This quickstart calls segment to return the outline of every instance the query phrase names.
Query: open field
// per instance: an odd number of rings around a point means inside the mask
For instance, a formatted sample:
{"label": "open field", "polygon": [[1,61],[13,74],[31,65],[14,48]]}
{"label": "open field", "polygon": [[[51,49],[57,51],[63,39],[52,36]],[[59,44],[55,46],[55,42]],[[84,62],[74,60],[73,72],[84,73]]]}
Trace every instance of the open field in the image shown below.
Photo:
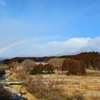
{"label": "open field", "polygon": [[[81,100],[100,100],[100,79],[99,75],[100,77],[100,72],[98,71],[99,72],[93,71],[87,71],[87,75],[85,76],[78,76],[72,75],[66,76],[68,75],[54,74],[47,74],[49,75],[43,74],[31,75],[29,76],[33,79],[31,80],[38,85],[42,83],[46,84],[47,86],[49,83],[53,83],[53,85],[55,85],[60,88],[60,89],[62,93],[63,94],[67,97],[76,98],[81,97],[85,99],[79,99]],[[37,98],[36,94],[32,93],[32,94],[32,95],[31,94],[30,93],[25,90],[28,94],[24,95],[24,98],[25,96],[26,98],[29,93],[31,96],[31,97],[29,98],[32,98],[32,96],[33,95],[33,98],[35,99],[30,99],[27,100],[33,100],[37,99],[38,100],[50,100],[48,99],[43,99]],[[19,91],[21,87],[20,85],[13,85],[13,88],[17,91]],[[75,100],[73,99],[61,99],[64,100]],[[46,85],[42,86],[43,89],[47,87],[44,86]],[[37,94],[39,94],[38,91]],[[78,99],[74,99],[77,100],[78,100]],[[51,88],[50,86],[49,88]]]}
{"label": "open field", "polygon": [[[80,95],[86,99],[84,100],[94,100],[95,97],[95,100],[100,100],[100,77],[96,77],[92,76],[93,77],[87,76],[74,76],[58,75],[42,75],[42,79],[41,81],[47,84],[52,81],[52,82],[56,81],[54,82],[58,82],[61,84],[58,84],[61,89],[62,91],[63,89],[63,94],[65,94],[67,96],[72,97],[77,95],[81,96]],[[33,77],[33,81],[38,81],[39,83],[39,80],[34,80],[36,76],[31,76]],[[76,100],[78,100],[77,98]]]}
{"label": "open field", "polygon": [[[93,100],[95,99],[96,100],[100,100],[100,72],[98,71],[88,70],[86,76],[68,75],[70,76],[63,74],[44,74],[30,75],[29,78],[30,76],[33,82],[33,86],[31,87],[34,87],[34,84],[36,89],[40,89],[35,93],[34,92],[30,93],[27,89],[27,86],[24,85],[22,91],[26,93],[22,96],[28,99],[29,100],[50,100],[52,99],[47,99],[51,96],[54,96],[52,100]],[[13,89],[18,92],[21,90],[22,84],[18,85],[17,83],[16,85],[12,85]],[[14,73],[8,78],[11,79],[12,81],[16,80],[16,75]],[[45,98],[40,95],[41,92],[47,96],[47,97],[47,98]],[[49,92],[48,93],[45,91],[52,91],[51,94],[48,94]],[[56,86],[57,91],[51,89],[55,88]],[[57,94],[59,99],[54,98],[55,96],[56,98]],[[27,85],[31,84],[32,83],[28,83]],[[62,96],[59,95],[61,94]],[[77,99],[80,98],[82,99]],[[31,88],[33,89],[35,88],[33,88]],[[64,99],[63,97],[64,95]],[[49,89],[46,89],[47,88]]]}

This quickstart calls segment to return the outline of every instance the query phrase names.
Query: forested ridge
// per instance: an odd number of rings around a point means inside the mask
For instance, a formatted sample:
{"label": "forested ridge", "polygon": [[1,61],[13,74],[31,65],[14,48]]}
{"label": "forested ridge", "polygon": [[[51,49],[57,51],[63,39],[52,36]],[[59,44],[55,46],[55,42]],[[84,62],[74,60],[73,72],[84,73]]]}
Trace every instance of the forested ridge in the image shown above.
{"label": "forested ridge", "polygon": [[76,60],[83,61],[86,65],[87,68],[99,69],[100,71],[100,53],[96,52],[83,52],[81,53],[76,55],[66,56],[61,56],[61,58],[67,58]]}
{"label": "forested ridge", "polygon": [[9,64],[13,62],[17,62],[21,63],[22,62],[26,59],[30,59],[35,61],[36,62],[48,62],[50,59],[55,58],[60,59],[58,58],[63,58],[68,61],[67,59],[70,59],[71,62],[77,62],[78,61],[79,62],[80,61],[85,64],[86,68],[90,68],[89,69],[91,68],[97,70],[95,69],[99,69],[100,71],[100,53],[96,52],[92,51],[94,52],[83,52],[79,54],[73,55],[69,55],[59,56],[55,56],[41,57],[17,57],[10,59],[6,59],[2,61],[4,64]]}

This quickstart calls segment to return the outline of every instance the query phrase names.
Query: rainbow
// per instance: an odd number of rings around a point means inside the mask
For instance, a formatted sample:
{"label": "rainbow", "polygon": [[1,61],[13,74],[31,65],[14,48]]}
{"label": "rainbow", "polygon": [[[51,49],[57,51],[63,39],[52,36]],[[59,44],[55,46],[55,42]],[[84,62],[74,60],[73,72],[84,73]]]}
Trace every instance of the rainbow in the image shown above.
{"label": "rainbow", "polygon": [[6,50],[11,48],[17,45],[19,45],[32,40],[35,40],[37,38],[30,38],[32,39],[21,40],[8,45],[2,48],[0,48],[0,53],[1,53]]}

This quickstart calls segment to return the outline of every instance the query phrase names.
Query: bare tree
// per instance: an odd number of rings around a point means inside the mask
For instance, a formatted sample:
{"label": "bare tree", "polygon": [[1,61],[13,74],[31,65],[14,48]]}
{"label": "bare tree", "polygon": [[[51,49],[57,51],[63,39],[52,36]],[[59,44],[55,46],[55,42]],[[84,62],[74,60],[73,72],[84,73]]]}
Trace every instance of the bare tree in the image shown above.
{"label": "bare tree", "polygon": [[26,71],[27,72],[28,72],[32,69],[34,68],[35,62],[33,60],[27,59],[23,61],[21,65],[23,66]]}
{"label": "bare tree", "polygon": [[66,59],[60,58],[54,58],[50,59],[47,63],[53,65],[55,67],[61,67],[63,63],[63,61]]}

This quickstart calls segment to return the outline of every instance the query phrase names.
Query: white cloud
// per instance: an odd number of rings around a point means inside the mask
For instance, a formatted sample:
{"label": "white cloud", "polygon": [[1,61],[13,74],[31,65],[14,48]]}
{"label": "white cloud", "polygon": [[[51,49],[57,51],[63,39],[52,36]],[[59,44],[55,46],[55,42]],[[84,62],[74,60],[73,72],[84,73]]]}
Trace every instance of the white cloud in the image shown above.
{"label": "white cloud", "polygon": [[37,43],[31,40],[26,43],[26,42],[12,47],[8,49],[3,52],[1,52],[1,56],[7,57],[8,55],[8,57],[21,56],[41,56],[56,55],[62,55],[66,54],[66,55],[71,54],[87,51],[96,51],[100,52],[100,37],[98,37],[93,39],[91,38],[73,38],[66,41],[54,41],[43,44],[44,43],[40,44],[42,43]]}
{"label": "white cloud", "polygon": [[91,51],[96,51],[100,52],[100,37],[96,37],[98,38],[90,39],[85,46],[77,51],[77,52],[81,52],[88,51],[86,52]]}

